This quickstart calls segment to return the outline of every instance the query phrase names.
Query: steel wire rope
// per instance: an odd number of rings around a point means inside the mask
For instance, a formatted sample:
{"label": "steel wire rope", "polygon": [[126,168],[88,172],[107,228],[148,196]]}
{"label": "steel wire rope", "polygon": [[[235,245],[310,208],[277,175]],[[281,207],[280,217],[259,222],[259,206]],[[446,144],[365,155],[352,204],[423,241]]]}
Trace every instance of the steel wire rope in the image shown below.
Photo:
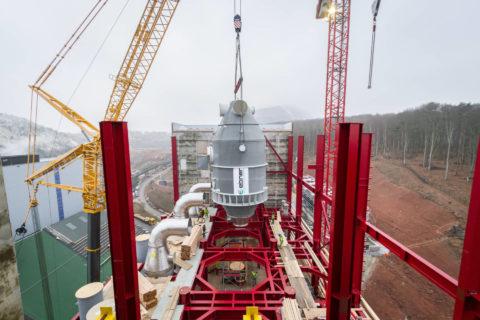
{"label": "steel wire rope", "polygon": [[[68,53],[88,28],[93,21],[104,7],[109,0],[98,0],[97,2],[82,21],[58,52],[47,67],[35,81],[34,86],[38,85],[38,87],[42,86],[55,70],[58,66],[63,60]],[[98,6],[101,4],[100,8]]]}
{"label": "steel wire rope", "polygon": [[[109,0],[98,0],[97,2],[68,39],[49,64],[35,81],[34,86],[38,84],[38,87],[45,83],[45,82],[51,75],[79,39],[104,7]],[[27,164],[27,177],[29,176],[31,167],[33,174],[35,167],[36,137],[37,115],[35,115],[34,130],[32,134],[32,123],[33,101],[34,89],[31,88],[29,130]],[[26,212],[23,227],[28,218],[31,207],[36,191],[34,188],[33,193],[32,192],[29,185],[27,185],[27,189],[29,200],[29,205]],[[38,111],[38,92],[35,99],[37,99],[36,106],[36,114]],[[54,145],[58,134],[58,132],[56,132],[53,145]],[[62,121],[59,121],[58,130]],[[32,144],[32,135],[33,137],[33,147]],[[104,1],[102,5],[98,7],[102,2]],[[72,40],[73,38],[73,43],[69,44]]]}
{"label": "steel wire rope", "polygon": [[[105,44],[127,6],[130,1],[131,0],[127,0],[124,4],[120,11],[117,15],[113,23],[110,27],[107,33],[101,43],[99,47],[90,61],[85,71],[80,78],[75,87],[72,93],[67,101],[67,105],[69,105],[75,94],[89,72],[91,68]],[[50,188],[47,188],[47,193],[49,212],[50,224],[52,224],[53,220],[51,202]],[[58,276],[56,272],[58,268],[51,272],[50,272],[43,278],[40,281],[51,276],[55,272],[56,278],[55,284],[56,292],[59,293],[58,286]],[[56,145],[59,131],[62,123],[63,118],[61,115],[57,128],[52,145]],[[56,249],[53,243],[51,243],[51,247],[53,255],[54,261],[57,261],[57,254]],[[45,179],[48,184],[49,176],[47,175]],[[38,108],[38,93],[37,95],[37,110]]]}

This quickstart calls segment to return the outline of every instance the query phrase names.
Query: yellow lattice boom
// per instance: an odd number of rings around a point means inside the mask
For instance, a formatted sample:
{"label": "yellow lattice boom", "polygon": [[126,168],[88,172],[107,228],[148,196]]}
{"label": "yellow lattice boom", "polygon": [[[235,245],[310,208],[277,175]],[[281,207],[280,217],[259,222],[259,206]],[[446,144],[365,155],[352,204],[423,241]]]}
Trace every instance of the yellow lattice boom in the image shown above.
{"label": "yellow lattice boom", "polygon": [[145,8],[121,67],[116,77],[115,83],[105,115],[105,120],[116,121],[122,121],[125,117],[142,87],[155,57],[167,31],[178,4],[179,0],[148,0]]}
{"label": "yellow lattice boom", "polygon": [[[93,213],[99,212],[105,208],[105,195],[103,183],[100,141],[100,134],[98,128],[90,123],[76,111],[39,87],[31,86],[31,89],[65,117],[80,128],[90,141],[73,149],[52,161],[42,168],[34,172],[25,180],[29,184],[35,186],[34,191],[39,184],[71,191],[82,192],[84,204],[84,212]],[[179,0],[147,0],[147,3],[116,78],[104,119],[110,121],[123,121],[142,87],[178,5]],[[42,178],[57,168],[61,169],[76,159],[81,157],[83,161],[83,187],[77,187],[51,183]]]}

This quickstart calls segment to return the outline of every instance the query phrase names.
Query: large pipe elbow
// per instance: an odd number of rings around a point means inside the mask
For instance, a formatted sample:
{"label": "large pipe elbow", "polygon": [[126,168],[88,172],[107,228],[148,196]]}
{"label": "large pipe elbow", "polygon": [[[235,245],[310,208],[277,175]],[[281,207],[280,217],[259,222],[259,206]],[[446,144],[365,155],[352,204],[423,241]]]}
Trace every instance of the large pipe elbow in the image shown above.
{"label": "large pipe elbow", "polygon": [[205,193],[210,192],[211,188],[211,183],[206,182],[204,183],[199,183],[192,185],[189,191],[189,193],[195,193],[200,192]]}
{"label": "large pipe elbow", "polygon": [[167,238],[172,235],[183,236],[187,236],[191,234],[192,224],[190,219],[166,219],[158,223],[152,231],[148,245],[148,250],[144,268],[145,273],[149,276],[156,277],[169,275],[173,270],[173,264],[167,244]]}
{"label": "large pipe elbow", "polygon": [[151,233],[149,243],[149,247],[153,247],[157,248],[166,246],[166,242],[168,237],[173,235],[182,236],[186,236],[190,234],[192,227],[192,223],[190,219],[164,219],[154,227]]}
{"label": "large pipe elbow", "polygon": [[204,193],[198,192],[194,193],[188,193],[184,195],[181,196],[177,201],[174,208],[174,213],[175,217],[180,218],[187,218],[188,216],[188,209],[195,206],[201,206],[205,204]]}

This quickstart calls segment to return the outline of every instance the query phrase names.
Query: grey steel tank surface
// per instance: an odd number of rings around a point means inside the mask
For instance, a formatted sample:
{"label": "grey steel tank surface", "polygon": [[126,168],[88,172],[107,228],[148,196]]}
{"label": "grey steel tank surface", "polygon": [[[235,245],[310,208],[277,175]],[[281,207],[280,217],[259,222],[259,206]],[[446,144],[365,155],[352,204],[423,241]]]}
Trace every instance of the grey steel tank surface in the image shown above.
{"label": "grey steel tank surface", "polygon": [[248,223],[248,219],[254,214],[256,206],[266,201],[268,196],[268,191],[266,185],[266,144],[264,135],[258,123],[253,116],[253,112],[243,100],[237,100],[230,103],[228,109],[221,111],[222,120],[213,137],[212,174],[212,200],[226,209],[229,220],[237,227],[245,227]]}

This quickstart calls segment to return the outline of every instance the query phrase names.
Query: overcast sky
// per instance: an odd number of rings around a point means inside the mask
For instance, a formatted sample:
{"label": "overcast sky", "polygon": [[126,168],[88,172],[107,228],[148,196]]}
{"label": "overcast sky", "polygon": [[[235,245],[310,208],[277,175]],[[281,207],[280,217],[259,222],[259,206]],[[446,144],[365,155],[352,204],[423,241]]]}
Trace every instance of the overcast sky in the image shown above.
{"label": "overcast sky", "polygon": [[[379,16],[373,90],[366,90],[367,83],[371,30],[371,0],[352,0],[350,55],[346,111],[347,115],[396,112],[431,101],[455,103],[480,101],[480,0],[383,0]],[[218,104],[232,100],[234,57],[233,0],[182,0],[144,86],[127,118],[130,129],[170,131],[170,122],[212,124],[218,121]],[[314,19],[316,0],[243,0],[243,28],[242,36],[245,100],[258,108],[282,105],[301,110],[313,117],[323,116],[326,66],[327,24]],[[14,1],[0,0],[0,111],[28,118],[29,100],[28,84],[33,82],[97,0],[44,0]],[[95,124],[102,119],[113,84],[111,77],[117,73],[146,0],[130,0],[117,25],[69,105]],[[68,100],[126,0],[111,0],[44,88],[62,101]],[[65,131],[76,131],[75,127],[65,121],[43,101],[39,107],[39,123]]]}

